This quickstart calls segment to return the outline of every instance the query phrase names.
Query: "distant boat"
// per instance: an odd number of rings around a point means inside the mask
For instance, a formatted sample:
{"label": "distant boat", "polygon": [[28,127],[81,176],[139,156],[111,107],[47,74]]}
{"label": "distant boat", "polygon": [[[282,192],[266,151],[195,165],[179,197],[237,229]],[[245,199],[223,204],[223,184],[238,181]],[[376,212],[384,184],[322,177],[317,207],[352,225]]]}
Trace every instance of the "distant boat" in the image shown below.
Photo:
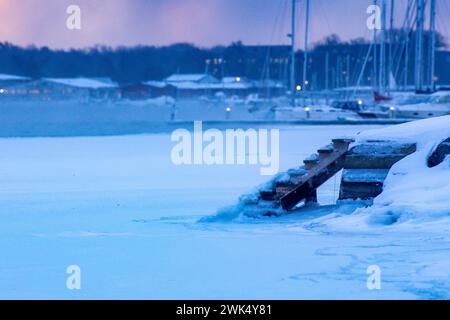
{"label": "distant boat", "polygon": [[375,102],[388,101],[392,100],[392,97],[391,97],[384,95],[380,94],[379,92],[375,91],[373,94]]}
{"label": "distant boat", "polygon": [[357,113],[363,118],[395,118],[416,119],[420,119],[439,116],[450,115],[450,92],[446,91],[441,91],[430,95],[411,94],[408,98],[405,99],[400,96],[385,104],[381,103],[374,106],[368,106]]}

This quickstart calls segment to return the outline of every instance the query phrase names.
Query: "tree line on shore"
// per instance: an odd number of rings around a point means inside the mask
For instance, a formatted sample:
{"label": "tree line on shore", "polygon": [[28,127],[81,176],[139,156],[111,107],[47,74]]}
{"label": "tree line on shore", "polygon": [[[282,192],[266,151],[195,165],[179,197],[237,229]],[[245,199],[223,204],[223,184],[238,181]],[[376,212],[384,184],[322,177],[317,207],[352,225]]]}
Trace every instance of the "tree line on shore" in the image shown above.
{"label": "tree line on shore", "polygon": [[[174,73],[209,73],[219,78],[230,76],[246,77],[252,79],[271,79],[287,82],[290,62],[290,47],[286,45],[245,45],[239,41],[226,46],[218,46],[211,48],[203,48],[187,43],[180,43],[162,47],[152,46],[118,47],[96,46],[91,48],[62,50],[31,46],[21,47],[6,42],[0,44],[0,72],[37,78],[48,77],[108,77],[120,83],[133,83],[149,80],[160,80]],[[355,84],[361,69],[370,44],[368,40],[360,38],[342,42],[337,35],[332,35],[313,45],[308,57],[308,79],[312,87],[319,89],[339,87]],[[389,42],[387,52],[391,51],[392,61],[392,73],[399,82],[404,78],[404,69],[407,71],[409,80],[412,84],[414,71],[414,42],[415,36],[413,32],[409,35],[410,42],[407,51],[404,40],[405,35],[403,30],[394,30],[391,47]],[[445,38],[439,33],[437,37],[436,74],[439,83],[450,83],[450,52],[446,50]],[[361,85],[368,85],[374,81],[372,67],[376,62],[376,57],[371,53]],[[296,57],[297,81],[301,81],[303,62],[303,51],[297,50]],[[404,65],[405,55],[409,56],[409,65],[406,69]],[[425,48],[430,38],[425,35]],[[430,54],[425,50],[425,58]]]}

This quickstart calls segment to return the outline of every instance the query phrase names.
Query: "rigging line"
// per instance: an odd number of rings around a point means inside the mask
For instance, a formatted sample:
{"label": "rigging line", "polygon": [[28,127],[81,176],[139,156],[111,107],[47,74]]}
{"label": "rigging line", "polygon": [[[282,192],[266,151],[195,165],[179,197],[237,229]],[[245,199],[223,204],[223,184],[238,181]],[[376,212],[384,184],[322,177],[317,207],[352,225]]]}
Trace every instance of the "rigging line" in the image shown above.
{"label": "rigging line", "polygon": [[[359,70],[365,69],[365,65],[364,64],[365,59],[360,59],[364,57],[363,53],[367,48],[365,44],[362,44],[359,50],[359,52],[356,58],[357,59],[356,61],[360,60],[360,63],[361,69],[355,67],[350,76],[350,72],[349,74],[350,82],[355,84],[355,88],[353,92],[351,94],[349,90],[349,92],[347,95],[347,100],[349,100],[353,99],[353,98],[356,93],[356,89],[360,84],[362,80],[361,72],[357,72]],[[371,44],[369,44],[369,55],[370,57],[370,52],[372,48]],[[364,74],[364,70],[362,72]],[[349,72],[348,69],[347,72]]]}
{"label": "rigging line", "polygon": [[[286,16],[288,0],[285,0],[280,3],[278,13],[275,17],[273,26],[271,34],[269,38],[269,45],[274,45],[276,36],[278,38],[276,39],[281,40],[281,35],[284,26],[282,22]],[[270,47],[269,47],[266,54],[262,71],[259,80],[263,81],[270,67]]]}
{"label": "rigging line", "polygon": [[[417,16],[416,14],[413,18],[413,13],[417,10],[416,3],[417,2],[413,1],[413,5],[411,7],[410,17],[408,18],[412,18],[414,19],[410,19],[410,26],[407,26],[407,28],[404,28],[408,30],[407,37],[409,38],[414,30],[414,26],[416,25],[417,21]],[[395,76],[397,76],[399,71],[401,59],[406,48],[406,42],[404,42],[402,46],[402,50],[399,53],[400,57],[399,58],[399,62],[397,65],[395,73]],[[408,52],[405,52],[405,54],[408,54]]]}
{"label": "rigging line", "polygon": [[360,86],[360,82],[361,82],[364,71],[371,53],[373,48],[374,43],[373,40],[370,44],[370,45],[365,58],[360,72],[359,77],[353,92],[351,96],[355,96],[357,88]]}
{"label": "rigging line", "polygon": [[271,44],[273,44],[275,37],[279,30],[281,30],[280,26],[282,25],[280,22],[280,20],[282,20],[284,12],[285,12],[286,5],[288,0],[283,0],[285,1],[282,1],[278,11],[275,17],[274,24],[272,30],[272,31],[269,42]]}
{"label": "rigging line", "polygon": [[[354,74],[355,72],[355,77],[356,79],[356,74],[358,74],[358,78],[354,87],[354,90],[350,93],[349,94],[349,98],[353,99],[356,94],[358,87],[360,87],[361,82],[364,75],[364,72],[369,60],[371,54],[375,45],[375,41],[373,39],[374,39],[375,30],[372,31],[366,30],[366,37],[369,32],[369,36],[372,40],[371,40],[369,45],[368,48],[363,48],[365,47],[361,45],[360,52],[358,55],[358,59],[362,58],[364,49],[368,50],[365,56],[360,69],[356,68],[355,67]],[[373,33],[371,37],[370,37],[370,33]],[[358,69],[360,71],[357,73]],[[353,80],[355,79],[352,76]],[[376,4],[376,0],[374,3]]]}
{"label": "rigging line", "polygon": [[[408,24],[410,15],[411,8],[410,3],[411,5],[411,0],[408,0],[408,5],[402,25],[400,29],[399,30],[403,31],[403,36],[405,35],[404,31],[407,27],[409,28]],[[393,58],[397,57],[397,56],[399,52],[399,49],[401,53],[405,44],[404,41],[402,44],[396,43],[395,46],[395,50],[393,55],[392,56]],[[395,39],[390,39],[393,40]]]}
{"label": "rigging line", "polygon": [[[364,56],[364,52],[366,48],[365,44],[362,44],[357,55],[356,56],[356,61],[361,61],[361,69],[357,68],[354,68],[352,72],[348,74],[349,79],[349,83],[353,83],[355,84],[355,88],[352,93],[349,91],[346,95],[346,100],[354,99],[353,98],[356,93],[357,87],[359,87],[364,72],[363,67],[365,70],[365,64],[366,66],[367,62],[363,62],[370,57],[370,51],[371,51],[373,47],[372,42],[374,41],[370,40],[369,47],[369,53],[365,55]],[[366,28],[365,29],[365,34],[362,39],[370,38],[368,39],[374,38],[371,35],[372,32]],[[364,57],[367,56],[366,58],[362,59],[360,59]],[[349,70],[346,71],[349,72]]]}
{"label": "rigging line", "polygon": [[402,44],[401,49],[398,53],[398,63],[395,70],[394,76],[397,77],[401,76],[403,79],[405,75],[404,67],[400,70],[400,63],[405,62],[406,56],[410,53],[407,52],[406,43],[410,43],[409,39],[413,31],[413,27],[415,23],[413,19],[413,13],[416,9],[415,5],[416,3],[412,0],[408,0],[408,5],[409,9],[406,13],[403,30],[403,35],[404,39]]}
{"label": "rigging line", "polygon": [[[397,59],[395,70],[396,71],[392,70],[390,71],[394,71],[393,74],[394,78],[397,78],[399,74],[400,65],[402,62],[402,58],[405,54],[409,53],[405,52],[406,48],[406,41],[404,41],[400,44],[396,45],[396,48],[392,57],[393,59],[393,66],[396,59]],[[409,25],[407,24],[411,22],[412,18],[411,20],[412,13],[414,9],[413,4],[413,0],[408,0],[408,6],[407,11],[405,14],[404,22],[403,22],[401,30],[404,30],[402,36],[406,38],[410,36],[410,31],[409,31],[412,27],[413,24]]]}
{"label": "rigging line", "polygon": [[[370,56],[370,54],[373,48],[373,41],[370,41],[369,46],[368,53],[364,56],[364,52],[367,48],[366,44],[362,44],[356,57],[358,62],[359,59],[361,62],[361,68],[354,68],[351,77],[349,73],[350,81],[351,82],[355,83],[353,92],[349,91],[346,95],[346,99],[349,100],[353,99],[356,94],[357,89],[359,86],[363,76],[365,67]],[[364,34],[364,39],[369,36],[370,38],[370,30],[366,29],[365,36]],[[360,59],[364,57],[366,57],[364,59]]]}
{"label": "rigging line", "polygon": [[283,30],[285,26],[284,21],[288,20],[287,19],[287,16],[288,0],[285,0],[282,2],[283,4],[280,16],[282,23],[279,23],[279,28],[276,33],[278,36],[277,41],[281,43],[282,37],[284,40],[285,34],[283,31]]}
{"label": "rigging line", "polygon": [[[323,0],[318,0],[318,6],[320,9],[320,11],[323,15],[324,21],[325,19],[325,24],[328,30],[328,34],[330,35],[333,34],[333,31],[330,24],[330,19],[328,19],[328,15],[326,9],[326,7],[322,1]],[[332,60],[332,55],[331,53],[330,55],[328,50],[326,50],[326,54],[328,54],[329,59],[328,61]],[[327,74],[325,76],[328,80],[329,75]],[[330,58],[331,55],[331,60]],[[328,87],[327,89],[329,89]]]}
{"label": "rigging line", "polygon": [[269,46],[267,50],[262,70],[260,77],[260,80],[263,80],[266,75],[267,72],[270,67],[270,45],[273,45],[274,40],[276,31],[279,24],[279,20],[282,18],[281,16],[283,12],[283,4],[286,5],[287,1],[288,0],[286,0],[282,2],[278,8],[277,13],[275,16],[274,23],[273,25],[271,34],[269,38]]}

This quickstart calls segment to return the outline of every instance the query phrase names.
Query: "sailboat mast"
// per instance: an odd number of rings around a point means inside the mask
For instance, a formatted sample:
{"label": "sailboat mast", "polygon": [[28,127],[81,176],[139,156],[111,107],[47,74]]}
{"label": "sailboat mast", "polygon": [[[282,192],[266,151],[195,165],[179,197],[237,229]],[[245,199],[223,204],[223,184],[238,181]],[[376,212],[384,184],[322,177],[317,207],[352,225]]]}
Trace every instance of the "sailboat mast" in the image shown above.
{"label": "sailboat mast", "polygon": [[406,92],[408,83],[409,63],[409,35],[411,19],[411,13],[413,5],[413,0],[408,0],[408,1],[405,20],[405,28],[404,32],[405,36],[404,42],[405,40],[404,69],[404,89]]}
{"label": "sailboat mast", "polygon": [[295,40],[296,18],[296,0],[292,0],[292,6],[291,27],[291,35],[290,33],[291,41],[291,63],[290,82],[292,101],[292,106],[295,106],[295,99],[296,85],[295,81],[296,77],[295,72]]}
{"label": "sailboat mast", "polygon": [[325,58],[325,90],[329,91],[329,53],[327,50]]}
{"label": "sailboat mast", "polygon": [[[390,15],[389,36],[389,60],[388,77],[390,80],[391,74],[393,74],[393,54],[394,34],[394,15],[395,7],[394,0],[390,0]],[[390,91],[391,89],[391,84],[390,86],[391,81],[388,81],[388,87]]]}
{"label": "sailboat mast", "polygon": [[379,74],[380,72],[379,81],[379,90],[382,95],[385,91],[386,81],[386,75],[385,77],[386,71],[385,61],[386,59],[386,0],[381,0],[381,22],[382,26],[381,33],[381,42],[380,55],[380,59]]}
{"label": "sailboat mast", "polygon": [[415,66],[415,83],[416,91],[423,91],[423,40],[424,20],[425,0],[417,0],[417,20],[416,31]]}
{"label": "sailboat mast", "polygon": [[[375,27],[373,30],[373,36],[372,40],[373,46],[373,80],[372,84],[374,88],[377,86],[378,82],[378,64],[377,59],[378,61],[377,55],[378,57],[377,42],[377,30]],[[376,6],[378,2],[376,1],[378,0],[374,0],[373,3]]]}
{"label": "sailboat mast", "polygon": [[308,57],[308,44],[309,24],[309,17],[310,1],[306,0],[306,11],[305,28],[304,49],[304,54],[303,75],[303,85],[306,90],[308,83],[307,77]]}
{"label": "sailboat mast", "polygon": [[436,40],[436,0],[431,0],[430,7],[430,38],[431,36],[430,43],[430,53],[429,70],[430,88],[433,92],[434,91],[435,85],[434,74],[435,76],[435,62]]}

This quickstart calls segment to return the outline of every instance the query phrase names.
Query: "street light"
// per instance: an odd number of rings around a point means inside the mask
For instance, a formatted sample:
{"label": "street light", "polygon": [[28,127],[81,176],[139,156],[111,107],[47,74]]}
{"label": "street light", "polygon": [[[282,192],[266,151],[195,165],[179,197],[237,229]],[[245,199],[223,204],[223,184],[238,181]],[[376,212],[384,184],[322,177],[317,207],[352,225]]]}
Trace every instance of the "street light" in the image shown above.
{"label": "street light", "polygon": [[226,120],[229,120],[230,118],[231,111],[231,107],[226,107],[225,112],[226,110],[225,118],[226,116]]}
{"label": "street light", "polygon": [[389,109],[389,114],[391,119],[395,118],[395,116],[396,108],[393,106],[392,105]]}
{"label": "street light", "polygon": [[309,119],[310,117],[310,111],[311,111],[310,107],[305,107],[304,110],[306,113],[306,118]]}

